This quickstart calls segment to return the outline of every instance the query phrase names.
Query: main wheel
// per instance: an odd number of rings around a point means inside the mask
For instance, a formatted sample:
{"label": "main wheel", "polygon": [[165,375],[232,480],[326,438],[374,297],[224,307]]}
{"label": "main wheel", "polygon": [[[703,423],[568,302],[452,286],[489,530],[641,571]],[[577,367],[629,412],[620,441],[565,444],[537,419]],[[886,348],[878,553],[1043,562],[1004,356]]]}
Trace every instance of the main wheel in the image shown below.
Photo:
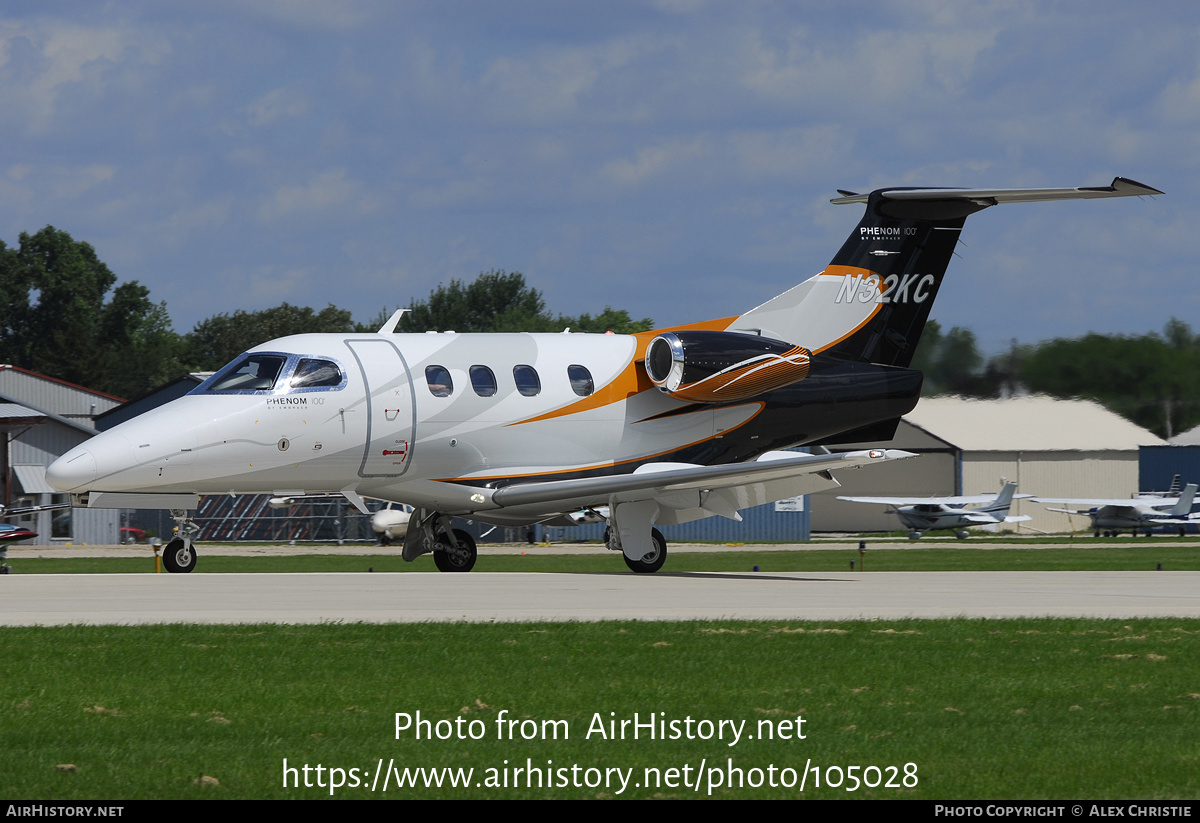
{"label": "main wheel", "polygon": [[625,562],[629,569],[636,573],[650,573],[657,572],[664,565],[667,555],[667,546],[664,536],[656,529],[652,528],[652,540],[654,548],[639,560],[633,560],[623,554]]}
{"label": "main wheel", "polygon": [[163,566],[169,573],[189,573],[196,567],[197,555],[193,544],[185,542],[182,538],[174,538],[164,549],[162,555]]}
{"label": "main wheel", "polygon": [[454,537],[458,543],[457,547],[452,546],[444,532],[440,532],[438,538],[438,548],[433,552],[435,564],[440,572],[469,572],[473,567],[477,559],[477,548],[474,538],[467,532],[461,529],[454,529]]}

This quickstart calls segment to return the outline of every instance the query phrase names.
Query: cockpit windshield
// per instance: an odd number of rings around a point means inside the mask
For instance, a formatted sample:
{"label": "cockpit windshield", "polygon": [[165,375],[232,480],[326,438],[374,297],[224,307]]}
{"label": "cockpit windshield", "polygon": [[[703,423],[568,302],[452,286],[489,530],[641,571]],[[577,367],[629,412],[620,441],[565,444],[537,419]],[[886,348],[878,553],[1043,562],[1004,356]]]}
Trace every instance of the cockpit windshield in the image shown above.
{"label": "cockpit windshield", "polygon": [[220,371],[194,391],[201,393],[304,393],[337,390],[344,388],[347,382],[347,376],[342,366],[336,360],[295,354],[267,352],[245,354]]}
{"label": "cockpit windshield", "polygon": [[263,391],[272,389],[286,361],[285,356],[269,354],[252,354],[245,357],[230,369],[219,379],[206,388],[208,392],[227,391]]}

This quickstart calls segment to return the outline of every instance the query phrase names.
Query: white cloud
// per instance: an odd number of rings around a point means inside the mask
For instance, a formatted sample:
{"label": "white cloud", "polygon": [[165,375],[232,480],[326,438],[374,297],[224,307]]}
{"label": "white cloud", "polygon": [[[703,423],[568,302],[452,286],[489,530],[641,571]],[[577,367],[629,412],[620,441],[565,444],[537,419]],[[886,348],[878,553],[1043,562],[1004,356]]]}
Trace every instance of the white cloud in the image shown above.
{"label": "white cloud", "polygon": [[92,93],[99,95],[108,83],[124,81],[105,76],[106,70],[131,65],[142,67],[158,64],[170,51],[169,43],[150,32],[109,26],[88,27],[60,19],[40,18],[29,22],[0,21],[0,67],[6,78],[0,86],[0,105],[8,105],[10,117],[19,116],[28,130],[35,133],[45,132],[52,120],[65,114],[57,108],[62,95],[68,87],[89,84],[95,86]]}
{"label": "white cloud", "polygon": [[638,149],[632,158],[623,158],[607,162],[601,170],[602,176],[623,186],[642,184],[649,179],[677,169],[707,156],[712,152],[708,141],[701,136],[688,141],[671,141]]}
{"label": "white cloud", "polygon": [[348,210],[356,213],[371,209],[380,202],[379,196],[368,193],[360,183],[348,178],[344,169],[332,169],[317,175],[304,184],[278,187],[271,198],[259,208],[258,217],[264,221],[301,214],[327,213],[332,210],[345,206]]}
{"label": "white cloud", "polygon": [[293,88],[278,88],[264,94],[244,109],[251,126],[259,127],[271,124],[281,119],[292,119],[304,116],[309,110],[308,101],[302,93]]}

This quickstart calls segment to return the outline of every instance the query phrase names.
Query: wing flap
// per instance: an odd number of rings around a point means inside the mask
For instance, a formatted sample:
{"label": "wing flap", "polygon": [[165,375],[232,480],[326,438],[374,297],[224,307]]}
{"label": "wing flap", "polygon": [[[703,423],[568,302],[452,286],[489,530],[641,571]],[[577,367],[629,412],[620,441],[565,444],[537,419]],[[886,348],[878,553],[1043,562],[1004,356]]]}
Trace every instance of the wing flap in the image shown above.
{"label": "wing flap", "polygon": [[699,510],[706,512],[687,519],[719,514],[729,516],[730,510],[767,503],[793,496],[834,487],[839,484],[827,472],[916,456],[904,451],[875,449],[832,455],[801,455],[789,453],[770,453],[753,462],[711,466],[669,464],[664,468],[649,464],[633,474],[569,480],[515,484],[495,491],[491,497],[491,504],[506,509],[534,507],[548,511],[569,511],[589,506],[654,499],[681,513]]}

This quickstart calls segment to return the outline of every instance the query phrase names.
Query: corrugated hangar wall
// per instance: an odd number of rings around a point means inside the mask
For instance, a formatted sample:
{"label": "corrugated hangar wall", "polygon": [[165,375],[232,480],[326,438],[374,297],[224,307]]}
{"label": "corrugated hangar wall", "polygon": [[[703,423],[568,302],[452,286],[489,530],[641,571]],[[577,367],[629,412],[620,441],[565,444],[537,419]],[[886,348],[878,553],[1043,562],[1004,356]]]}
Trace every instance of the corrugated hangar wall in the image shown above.
{"label": "corrugated hangar wall", "polygon": [[896,515],[886,514],[889,507],[879,504],[854,503],[838,500],[837,496],[947,496],[956,494],[957,454],[949,451],[928,451],[915,458],[885,464],[835,472],[835,477],[842,484],[841,488],[810,495],[811,527],[814,532],[892,531],[903,528]]}
{"label": "corrugated hangar wall", "polygon": [[[848,532],[898,530],[903,528],[895,515],[886,514],[888,506],[873,504],[854,503],[838,500],[837,496],[914,496],[918,497],[958,495],[963,493],[959,484],[959,451],[946,442],[902,421],[894,440],[881,446],[915,452],[917,457],[884,464],[834,472],[835,478],[842,484],[841,488],[810,495],[811,527],[813,532]],[[880,444],[865,443],[838,446],[837,451],[879,448]]]}
{"label": "corrugated hangar wall", "polygon": [[[1035,452],[965,452],[962,463],[963,486],[966,494],[976,494],[999,488],[1000,478],[1017,481],[1019,493],[1053,497],[1086,498],[1126,498],[1138,489],[1139,457],[1136,451],[1084,452]],[[1046,505],[1018,499],[1009,512],[1013,515],[1029,515],[1033,520],[1015,525],[1017,531],[1037,530],[1055,532],[1069,531],[1072,523],[1065,514],[1046,511]],[[1087,517],[1073,518],[1075,530],[1088,529]]]}

